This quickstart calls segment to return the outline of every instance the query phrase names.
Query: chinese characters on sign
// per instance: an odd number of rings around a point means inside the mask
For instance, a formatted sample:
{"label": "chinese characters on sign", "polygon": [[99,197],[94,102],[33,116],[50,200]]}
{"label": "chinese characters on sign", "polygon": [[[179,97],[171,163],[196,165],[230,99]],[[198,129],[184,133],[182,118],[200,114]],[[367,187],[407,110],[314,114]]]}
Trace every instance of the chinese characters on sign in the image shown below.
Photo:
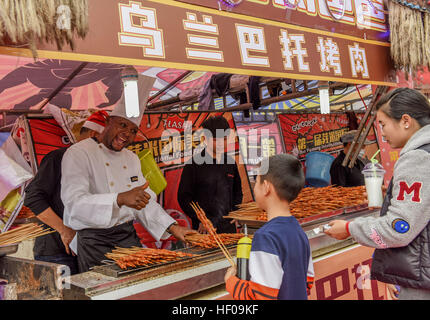
{"label": "chinese characters on sign", "polygon": [[313,151],[317,150],[318,152],[322,147],[327,148],[334,145],[339,146],[340,137],[344,134],[350,129],[346,128],[343,128],[341,129],[337,129],[314,134],[312,138],[309,140],[305,137],[299,137],[297,140],[297,146],[299,153]]}
{"label": "chinese characters on sign", "polygon": [[270,67],[270,65],[268,57],[251,56],[250,51],[254,51],[262,53],[267,53],[266,44],[264,34],[264,28],[260,28],[244,25],[240,25],[236,24],[236,30],[240,49],[242,64],[244,65],[257,66]]}
{"label": "chinese characters on sign", "polygon": [[[297,19],[306,20],[306,17],[316,18],[333,21],[333,15],[336,19],[335,22],[345,26],[353,26],[357,28],[382,32],[387,32],[387,20],[385,14],[383,0],[282,0],[243,0],[240,6],[235,7],[233,11],[239,13],[247,13],[257,17],[274,19],[278,21],[285,21],[287,17],[291,18],[294,12],[297,17],[293,22]],[[205,4],[216,8],[218,7],[218,0],[210,0]],[[200,4],[202,0],[180,0],[178,1],[196,4]],[[283,15],[284,11],[288,14]]]}
{"label": "chinese characters on sign", "polygon": [[[124,47],[142,47],[142,58],[146,58],[183,63],[194,63],[211,64],[219,67],[257,70],[261,72],[303,74],[342,80],[368,80],[384,82],[390,66],[381,66],[380,59],[389,53],[389,45],[383,42],[371,41],[331,33],[314,31],[297,27],[281,26],[260,21],[256,22],[220,14],[210,9],[200,12],[175,6],[165,6],[173,12],[166,12],[160,3],[130,1],[119,5],[120,27],[118,32],[119,46]],[[301,0],[296,10],[314,10],[315,5],[311,1]],[[353,12],[352,1],[346,1],[345,22]],[[360,7],[362,13],[375,11],[362,3]],[[340,0],[331,0],[328,4],[337,8]],[[175,27],[173,41],[171,30]],[[372,0],[375,7],[377,9],[377,2]],[[169,25],[165,25],[168,19]]]}
{"label": "chinese characters on sign", "polygon": [[[157,13],[155,9],[141,7],[140,3],[131,1],[129,5],[119,4],[120,11],[121,31],[119,34],[119,44],[125,46],[131,46],[142,47],[144,57],[148,57],[165,58],[165,53],[163,35],[163,31],[158,28],[157,17]],[[134,16],[139,18],[139,23],[136,25],[133,20]]]}
{"label": "chinese characters on sign", "polygon": [[[294,70],[292,59],[294,57],[296,57],[299,71],[305,72],[309,72],[309,65],[303,59],[308,56],[307,50],[301,46],[306,42],[303,34],[294,34],[288,35],[287,30],[281,30],[280,42],[282,45],[282,55],[284,59],[284,66],[285,70]],[[290,48],[293,43],[294,48]]]}
{"label": "chinese characters on sign", "polygon": [[[204,36],[197,34],[188,34],[188,45],[201,46],[198,48],[186,48],[187,57],[193,59],[197,59],[224,62],[223,52],[212,49],[215,48],[219,48],[218,38],[217,37],[219,34],[218,30],[218,26],[213,24],[211,16],[203,16],[203,22],[198,22],[196,14],[192,13],[187,13],[187,20],[183,20],[183,26],[185,30],[208,34],[210,36]],[[202,49],[201,47],[210,48],[213,50],[206,49]]]}
{"label": "chinese characters on sign", "polygon": [[317,51],[321,53],[320,60],[321,58],[320,65],[321,71],[326,72],[330,72],[332,68],[335,75],[342,75],[341,67],[340,62],[340,57],[338,45],[330,38],[325,39],[321,37],[318,37]]}

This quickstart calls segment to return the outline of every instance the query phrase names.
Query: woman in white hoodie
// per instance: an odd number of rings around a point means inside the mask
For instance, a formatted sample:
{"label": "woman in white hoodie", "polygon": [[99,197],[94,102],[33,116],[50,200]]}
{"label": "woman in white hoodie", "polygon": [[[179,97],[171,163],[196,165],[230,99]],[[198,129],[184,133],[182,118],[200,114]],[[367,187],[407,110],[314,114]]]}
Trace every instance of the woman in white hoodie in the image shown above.
{"label": "woman in white hoodie", "polygon": [[381,126],[383,136],[392,148],[402,148],[400,156],[395,165],[392,178],[383,203],[380,217],[372,217],[358,218],[352,221],[337,220],[330,222],[331,228],[325,233],[337,239],[344,239],[351,236],[362,245],[376,248],[373,258],[370,278],[400,286],[399,299],[430,299],[430,196],[430,129],[430,104],[427,98],[418,91],[407,88],[399,88],[390,92],[380,99],[376,107],[378,122]]}

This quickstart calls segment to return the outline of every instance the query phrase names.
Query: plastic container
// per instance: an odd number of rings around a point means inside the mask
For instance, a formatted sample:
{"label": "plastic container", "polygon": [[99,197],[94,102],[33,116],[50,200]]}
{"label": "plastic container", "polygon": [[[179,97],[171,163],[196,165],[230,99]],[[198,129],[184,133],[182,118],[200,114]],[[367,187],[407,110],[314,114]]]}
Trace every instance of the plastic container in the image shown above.
{"label": "plastic container", "polygon": [[239,279],[246,280],[250,280],[249,265],[249,261],[252,244],[252,239],[248,237],[247,230],[247,226],[245,223],[245,232],[244,230],[245,235],[238,241],[237,248],[237,276]]}
{"label": "plastic container", "polygon": [[329,185],[331,180],[330,173],[330,169],[331,165],[335,158],[331,155],[326,153],[314,151],[307,154],[305,163],[306,169],[306,180],[308,184],[313,187],[325,187]]}
{"label": "plastic container", "polygon": [[145,149],[138,154],[141,164],[141,168],[144,178],[149,182],[149,186],[154,193],[158,195],[166,188],[167,182],[163,174],[155,161],[151,151],[149,149]]}
{"label": "plastic container", "polygon": [[378,163],[374,163],[370,162],[363,168],[362,172],[364,176],[367,195],[369,203],[368,204],[369,207],[381,207],[383,202],[382,185],[383,184],[385,171],[382,166]]}

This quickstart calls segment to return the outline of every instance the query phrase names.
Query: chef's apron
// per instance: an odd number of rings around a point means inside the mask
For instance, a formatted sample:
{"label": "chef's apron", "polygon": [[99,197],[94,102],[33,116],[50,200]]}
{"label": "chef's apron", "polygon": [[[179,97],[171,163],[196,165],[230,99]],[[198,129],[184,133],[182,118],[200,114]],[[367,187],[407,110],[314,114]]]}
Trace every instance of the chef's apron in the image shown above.
{"label": "chef's apron", "polygon": [[106,260],[105,254],[111,252],[116,246],[124,248],[134,247],[132,246],[142,247],[133,225],[133,221],[132,221],[106,229],[85,229],[77,231],[78,239],[78,265],[80,273],[88,271],[92,266],[101,265],[101,260]]}

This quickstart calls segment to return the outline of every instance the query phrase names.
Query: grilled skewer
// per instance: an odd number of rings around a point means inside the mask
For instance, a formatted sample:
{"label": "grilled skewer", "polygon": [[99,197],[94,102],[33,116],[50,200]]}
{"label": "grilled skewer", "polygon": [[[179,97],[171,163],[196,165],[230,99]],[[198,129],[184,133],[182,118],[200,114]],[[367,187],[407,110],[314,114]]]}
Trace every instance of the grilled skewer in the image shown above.
{"label": "grilled skewer", "polygon": [[229,252],[221,240],[218,236],[215,229],[210,221],[207,217],[204,211],[199,205],[198,203],[191,202],[191,204],[190,204],[196,213],[197,216],[200,221],[201,222],[218,245],[221,250],[225,256],[232,266],[235,266],[235,263]]}

